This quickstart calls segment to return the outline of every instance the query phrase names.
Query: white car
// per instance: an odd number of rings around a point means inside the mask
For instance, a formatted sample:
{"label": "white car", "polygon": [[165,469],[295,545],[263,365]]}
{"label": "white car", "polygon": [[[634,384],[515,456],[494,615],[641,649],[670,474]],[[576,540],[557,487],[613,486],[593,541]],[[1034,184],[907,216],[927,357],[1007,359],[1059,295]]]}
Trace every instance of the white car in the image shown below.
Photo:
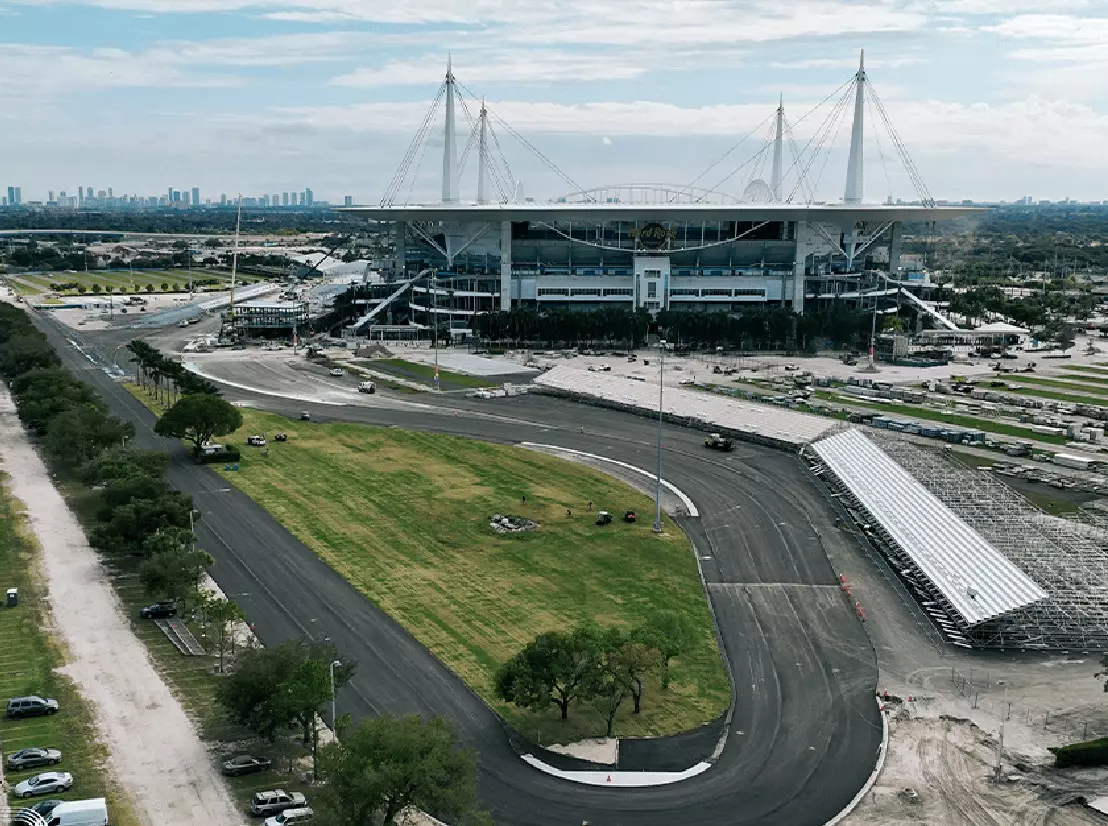
{"label": "white car", "polygon": [[329,370],[329,375],[333,376],[340,377],[345,375],[345,370],[341,368],[333,368]]}
{"label": "white car", "polygon": [[73,776],[67,772],[44,772],[33,776],[17,784],[12,791],[17,798],[28,798],[33,796],[68,791],[73,785]]}
{"label": "white car", "polygon": [[267,442],[265,437],[261,435],[250,435],[247,439],[247,444],[253,446],[260,446],[258,447],[266,446]]}

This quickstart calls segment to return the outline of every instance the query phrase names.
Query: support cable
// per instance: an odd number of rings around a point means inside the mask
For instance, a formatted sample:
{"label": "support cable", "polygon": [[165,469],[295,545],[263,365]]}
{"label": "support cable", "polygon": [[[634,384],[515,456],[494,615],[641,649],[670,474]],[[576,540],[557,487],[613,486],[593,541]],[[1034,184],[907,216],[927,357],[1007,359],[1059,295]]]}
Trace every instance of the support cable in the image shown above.
{"label": "support cable", "polygon": [[[822,169],[819,177],[814,182],[808,177],[811,170],[831,133],[831,128],[835,127],[835,136],[839,132],[850,95],[851,89],[848,88],[840,98],[802,150],[799,162],[802,166],[798,173],[798,181],[790,192],[787,202],[791,202],[799,188],[802,180],[807,179],[809,185],[814,192],[822,175]],[[809,149],[814,141],[816,145],[809,155]]]}
{"label": "support cable", "polygon": [[[873,131],[887,186],[890,202],[892,198],[892,186],[887,163],[883,150],[879,132],[879,130],[875,129]],[[871,121],[877,120],[874,116],[874,107],[872,101],[872,96],[867,96],[866,101],[868,105],[869,113]]]}
{"label": "support cable", "polygon": [[880,98],[872,84],[867,79],[867,84],[883,123],[923,205],[931,207],[935,206],[935,201],[908,150],[895,128]]}
{"label": "support cable", "polygon": [[381,201],[381,206],[391,206],[407,178],[412,162],[421,150],[429,132],[439,105],[445,94],[446,86],[445,80],[440,86],[435,98],[426,113],[416,133],[389,184]]}

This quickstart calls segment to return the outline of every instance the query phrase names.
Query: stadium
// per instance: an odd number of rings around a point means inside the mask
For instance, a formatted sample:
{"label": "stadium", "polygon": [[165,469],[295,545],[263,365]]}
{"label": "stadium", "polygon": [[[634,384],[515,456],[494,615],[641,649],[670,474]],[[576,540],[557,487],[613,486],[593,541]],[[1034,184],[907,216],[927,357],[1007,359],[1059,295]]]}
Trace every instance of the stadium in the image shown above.
{"label": "stadium", "polygon": [[[876,292],[877,284],[862,277],[878,265],[892,281],[899,277],[904,224],[928,225],[973,211],[935,204],[867,77],[863,61],[856,74],[801,119],[824,120],[802,146],[781,104],[762,123],[768,128],[759,148],[713,188],[697,185],[713,169],[726,169],[723,157],[688,185],[640,184],[581,188],[545,204],[519,198],[519,186],[502,151],[498,131],[512,134],[570,185],[575,182],[456,80],[450,67],[431,107],[379,206],[342,210],[393,228],[396,253],[385,279],[398,287],[367,302],[366,313],[350,330],[356,334],[375,324],[383,308],[410,290],[409,307],[422,321],[434,314],[456,334],[465,334],[473,314],[521,307],[594,309],[613,305],[655,312],[668,309],[740,311],[751,306],[787,307],[796,313],[828,301],[857,301],[866,287]],[[864,203],[866,109],[876,112],[918,195],[912,206]],[[441,202],[434,204],[399,203],[437,126],[440,104],[444,111]],[[852,110],[850,146],[842,202],[831,204],[815,201],[816,174],[826,166],[835,134]],[[476,157],[476,200],[462,201],[458,191],[467,162]],[[470,120],[469,139],[458,157],[458,106]],[[741,195],[727,193],[727,181],[747,177]],[[732,148],[735,152],[761,128],[761,124]]]}

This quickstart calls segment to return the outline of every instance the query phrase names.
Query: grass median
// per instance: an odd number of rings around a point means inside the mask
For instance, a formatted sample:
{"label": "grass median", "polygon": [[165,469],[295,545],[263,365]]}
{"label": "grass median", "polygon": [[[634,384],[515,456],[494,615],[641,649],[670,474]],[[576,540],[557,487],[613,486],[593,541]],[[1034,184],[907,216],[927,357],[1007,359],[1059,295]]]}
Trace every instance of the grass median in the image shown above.
{"label": "grass median", "polygon": [[[615,730],[622,735],[658,735],[686,730],[716,718],[727,706],[729,689],[691,545],[681,529],[668,520],[660,537],[651,532],[652,500],[603,474],[541,453],[448,436],[349,424],[301,422],[244,409],[244,428],[221,441],[243,447],[239,471],[219,471],[264,507],[358,589],[396,619],[526,735],[548,744],[604,733],[602,715],[587,706],[572,708],[567,724],[557,720],[557,710],[535,715],[500,703],[493,697],[493,675],[498,667],[542,631],[569,628],[591,616],[603,625],[634,627],[660,608],[684,612],[696,628],[696,644],[673,664],[671,689],[647,691],[639,716],[622,709]],[[540,524],[537,530],[503,536],[488,525],[494,513],[526,517]],[[289,442],[270,445],[267,452],[244,447],[247,434],[287,432]],[[612,525],[597,527],[587,501],[618,516]],[[618,519],[627,508],[644,515],[638,524],[624,524]]]}
{"label": "grass median", "polygon": [[[4,755],[29,747],[58,748],[64,755],[56,770],[70,772],[75,779],[72,790],[49,797],[68,800],[106,796],[113,825],[140,826],[130,801],[118,791],[106,763],[109,753],[99,742],[89,707],[84,703],[74,684],[56,670],[64,665],[65,655],[49,633],[50,617],[45,588],[38,570],[40,551],[19,510],[17,502],[11,498],[0,475],[0,571],[4,571],[4,588],[17,587],[19,603],[15,608],[0,608],[0,699],[32,694],[58,699],[60,712],[48,717],[0,721],[0,736]],[[4,777],[10,787],[35,774],[55,768],[48,767],[22,771],[4,771]],[[34,802],[9,799],[13,812]]]}
{"label": "grass median", "polygon": [[[375,359],[368,363],[368,367],[381,370],[409,380],[432,384],[435,372],[435,366],[396,358]],[[495,382],[488,379],[450,371],[439,368],[440,386],[444,389],[453,389],[476,388],[495,386]]]}

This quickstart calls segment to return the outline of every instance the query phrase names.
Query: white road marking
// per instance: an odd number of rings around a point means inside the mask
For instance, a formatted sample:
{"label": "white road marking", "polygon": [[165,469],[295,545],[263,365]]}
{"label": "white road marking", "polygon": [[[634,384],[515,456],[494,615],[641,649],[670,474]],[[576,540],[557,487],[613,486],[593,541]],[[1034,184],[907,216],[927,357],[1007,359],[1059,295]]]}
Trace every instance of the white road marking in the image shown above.
{"label": "white road marking", "polygon": [[[530,442],[520,442],[521,446],[556,451],[560,451],[587,458],[612,464],[637,473],[657,481],[657,475],[648,471],[630,464],[595,454],[568,448],[552,445]],[[685,507],[687,515],[693,517],[700,517],[699,512],[692,500],[683,492],[670,482],[663,478],[661,482],[668,490],[680,499]]]}

